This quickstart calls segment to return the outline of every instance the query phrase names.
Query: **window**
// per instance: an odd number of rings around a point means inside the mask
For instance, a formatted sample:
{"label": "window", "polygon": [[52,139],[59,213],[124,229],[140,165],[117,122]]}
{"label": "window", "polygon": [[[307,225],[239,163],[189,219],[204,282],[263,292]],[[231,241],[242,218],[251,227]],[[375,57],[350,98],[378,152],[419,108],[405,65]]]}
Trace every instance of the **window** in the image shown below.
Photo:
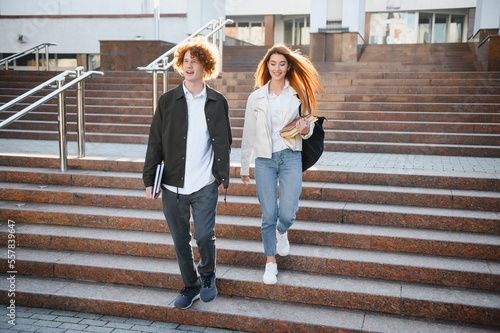
{"label": "window", "polygon": [[234,38],[241,41],[255,45],[264,45],[265,32],[264,29],[264,22],[236,22],[230,25],[226,25],[226,36]]}
{"label": "window", "polygon": [[441,14],[425,12],[387,12],[383,13],[372,13],[370,20],[369,44],[397,44],[432,43],[461,42],[464,31],[465,14],[461,15]]}
{"label": "window", "polygon": [[284,27],[285,31],[284,34],[284,40],[285,44],[292,45],[306,45],[310,44],[310,26],[308,17],[303,17],[299,18],[294,18],[290,20],[284,20]]}

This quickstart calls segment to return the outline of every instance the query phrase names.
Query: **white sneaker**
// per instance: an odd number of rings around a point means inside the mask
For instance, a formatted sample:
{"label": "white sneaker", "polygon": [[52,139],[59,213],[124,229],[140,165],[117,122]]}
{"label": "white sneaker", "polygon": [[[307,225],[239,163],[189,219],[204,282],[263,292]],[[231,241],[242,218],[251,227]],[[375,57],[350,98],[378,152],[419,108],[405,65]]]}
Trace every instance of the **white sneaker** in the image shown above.
{"label": "white sneaker", "polygon": [[263,276],[263,282],[266,284],[276,284],[277,280],[277,276],[278,272],[277,268],[277,264],[272,262],[268,262],[265,268],[265,272]]}
{"label": "white sneaker", "polygon": [[290,248],[289,242],[287,236],[287,232],[283,233],[285,234],[280,234],[277,230],[276,232],[277,244],[277,253],[281,256],[286,256],[289,254]]}

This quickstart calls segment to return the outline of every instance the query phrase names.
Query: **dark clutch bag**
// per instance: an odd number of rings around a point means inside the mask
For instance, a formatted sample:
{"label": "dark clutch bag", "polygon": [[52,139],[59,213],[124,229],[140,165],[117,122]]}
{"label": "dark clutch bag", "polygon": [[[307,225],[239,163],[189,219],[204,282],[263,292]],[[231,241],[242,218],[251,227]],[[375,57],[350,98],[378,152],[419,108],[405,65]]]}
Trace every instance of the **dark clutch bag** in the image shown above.
{"label": "dark clutch bag", "polygon": [[327,119],[324,117],[317,117],[313,131],[313,134],[307,139],[302,141],[302,171],[305,171],[314,165],[318,161],[322,154],[324,149],[324,141],[325,133],[323,127],[323,122]]}

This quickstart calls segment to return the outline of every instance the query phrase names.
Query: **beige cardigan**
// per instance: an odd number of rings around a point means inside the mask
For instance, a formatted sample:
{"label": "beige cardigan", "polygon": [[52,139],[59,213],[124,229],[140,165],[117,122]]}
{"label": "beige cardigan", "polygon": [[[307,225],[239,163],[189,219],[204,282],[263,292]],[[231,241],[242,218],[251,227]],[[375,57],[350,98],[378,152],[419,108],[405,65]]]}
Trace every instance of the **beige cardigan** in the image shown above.
{"label": "beige cardigan", "polygon": [[[244,125],[241,148],[241,165],[240,176],[249,176],[250,162],[253,154],[257,157],[272,158],[272,142],[270,126],[271,122],[271,114],[268,112],[269,104],[267,100],[268,83],[256,90],[249,96],[246,107]],[[298,112],[301,102],[297,95],[296,91],[290,86],[292,98],[289,109],[286,111],[286,115],[284,123],[287,124],[298,117]],[[308,134],[304,136],[298,135],[291,139],[283,139],[288,147],[295,151],[302,151],[302,139],[306,139],[310,137],[313,131],[314,125],[312,123]]]}

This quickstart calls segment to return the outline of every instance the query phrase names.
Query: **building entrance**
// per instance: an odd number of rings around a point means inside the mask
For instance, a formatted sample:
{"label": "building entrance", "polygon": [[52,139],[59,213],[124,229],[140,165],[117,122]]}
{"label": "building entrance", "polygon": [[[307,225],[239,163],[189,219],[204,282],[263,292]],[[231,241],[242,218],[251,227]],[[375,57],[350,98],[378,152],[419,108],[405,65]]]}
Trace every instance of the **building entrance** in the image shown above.
{"label": "building entrance", "polygon": [[371,13],[370,26],[369,44],[404,44],[427,43],[451,43],[464,42],[463,38],[466,34],[465,27],[466,14],[427,12],[388,12],[384,13]]}

